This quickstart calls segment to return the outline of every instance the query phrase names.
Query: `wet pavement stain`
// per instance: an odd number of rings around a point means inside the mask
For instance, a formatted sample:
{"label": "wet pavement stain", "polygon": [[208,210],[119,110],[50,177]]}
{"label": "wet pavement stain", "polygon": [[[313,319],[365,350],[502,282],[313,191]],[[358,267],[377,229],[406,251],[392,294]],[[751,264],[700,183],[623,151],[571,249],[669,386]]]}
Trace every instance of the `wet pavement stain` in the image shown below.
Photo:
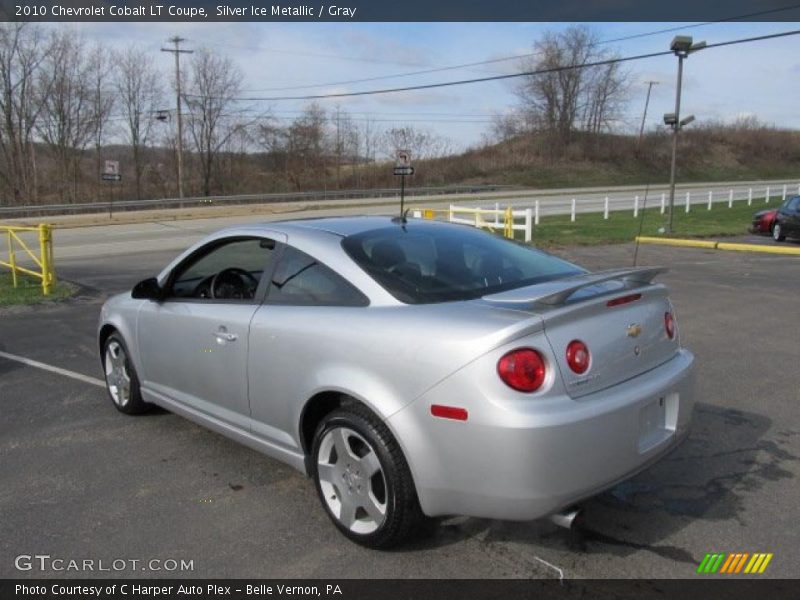
{"label": "wet pavement stain", "polygon": [[686,550],[675,546],[667,545],[649,545],[620,539],[582,526],[569,532],[569,549],[585,552],[589,552],[589,543],[593,542],[603,544],[651,552],[663,558],[694,565],[698,562],[692,554]]}

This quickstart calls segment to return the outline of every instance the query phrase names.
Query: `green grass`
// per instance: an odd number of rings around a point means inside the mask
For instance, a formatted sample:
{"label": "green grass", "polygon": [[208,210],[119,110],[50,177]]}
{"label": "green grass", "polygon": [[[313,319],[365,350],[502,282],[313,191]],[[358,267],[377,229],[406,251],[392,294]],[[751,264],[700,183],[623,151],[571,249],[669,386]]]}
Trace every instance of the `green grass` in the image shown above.
{"label": "green grass", "polygon": [[[641,235],[686,238],[720,237],[745,234],[755,212],[767,208],[776,208],[780,203],[776,199],[766,205],[763,198],[753,201],[752,206],[748,206],[746,201],[736,201],[730,209],[726,203],[714,203],[710,212],[705,204],[692,205],[690,213],[686,214],[684,203],[676,203],[672,234],[659,233],[659,228],[667,228],[668,214],[660,215],[660,197],[654,201],[657,206],[640,212],[638,217],[634,219],[632,210],[610,212],[608,220],[604,220],[602,213],[576,214],[576,222],[570,222],[570,215],[541,216],[540,225],[534,228],[533,243],[538,246],[549,247],[580,245],[592,245],[631,242],[638,235],[641,220]],[[516,231],[517,239],[523,239],[523,232]]]}
{"label": "green grass", "polygon": [[73,293],[74,289],[71,285],[58,281],[48,297],[43,295],[40,281],[28,276],[18,275],[16,289],[13,285],[11,273],[4,270],[0,275],[0,307],[35,304],[47,300],[56,300],[68,297]]}

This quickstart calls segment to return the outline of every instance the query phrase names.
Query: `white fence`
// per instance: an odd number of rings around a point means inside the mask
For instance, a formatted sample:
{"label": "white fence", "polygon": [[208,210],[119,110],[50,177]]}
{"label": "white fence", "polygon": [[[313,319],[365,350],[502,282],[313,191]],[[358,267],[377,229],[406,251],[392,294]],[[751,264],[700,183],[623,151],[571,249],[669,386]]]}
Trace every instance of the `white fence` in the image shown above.
{"label": "white fence", "polygon": [[[603,218],[608,220],[612,212],[630,211],[634,218],[638,217],[641,210],[657,208],[664,215],[668,206],[668,195],[665,191],[653,194],[629,196],[625,197],[593,194],[584,198],[567,196],[562,200],[553,198],[541,200],[513,199],[513,204],[503,207],[497,202],[493,208],[462,206],[451,204],[448,209],[418,209],[413,211],[413,217],[433,219],[438,215],[452,222],[470,225],[502,233],[512,239],[515,231],[523,231],[526,243],[532,241],[534,227],[539,225],[543,216],[570,215],[570,222],[575,222],[580,214],[603,214]],[[724,203],[731,209],[735,202],[747,202],[748,206],[753,205],[754,201],[763,197],[764,204],[778,201],[782,202],[794,195],[795,189],[800,196],[800,184],[783,184],[778,186],[748,187],[677,192],[675,198],[675,209],[689,213],[693,208],[711,210],[714,204]]]}
{"label": "white fence", "polygon": [[[668,210],[669,194],[664,191],[654,193],[619,196],[594,194],[583,197],[577,196],[571,197],[528,200],[522,198],[513,200],[511,206],[516,214],[522,215],[525,209],[532,209],[534,216],[534,225],[538,225],[542,216],[563,215],[569,214],[573,223],[581,213],[602,213],[605,220],[609,219],[612,212],[630,211],[633,217],[638,217],[641,210],[658,207],[662,215]],[[683,191],[676,191],[674,203],[676,211],[680,209],[688,213],[697,205],[701,205],[710,210],[714,204],[724,203],[731,209],[735,202],[747,201],[748,205],[752,205],[757,198],[762,198],[765,204],[784,201],[795,194],[800,195],[800,184],[784,184],[777,186],[753,187]]]}

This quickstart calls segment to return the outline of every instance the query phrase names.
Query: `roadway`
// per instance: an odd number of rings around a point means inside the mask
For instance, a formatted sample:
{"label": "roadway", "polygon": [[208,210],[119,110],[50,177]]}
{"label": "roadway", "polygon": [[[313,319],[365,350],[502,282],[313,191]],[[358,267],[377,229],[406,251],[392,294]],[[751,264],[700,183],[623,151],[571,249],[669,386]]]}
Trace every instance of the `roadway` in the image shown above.
{"label": "roadway", "polygon": [[[123,224],[102,225],[103,217],[98,215],[101,225],[74,227],[87,222],[85,216],[53,218],[56,228],[54,243],[57,266],[72,258],[113,256],[146,250],[179,251],[210,232],[228,226],[241,223],[263,222],[280,219],[363,214],[394,214],[399,210],[397,200],[385,199],[339,201],[327,204],[288,203],[279,205],[250,206],[240,214],[232,207],[218,207],[199,215],[206,218],[180,219],[173,211],[160,211],[139,222],[125,223],[125,219],[137,218],[138,213],[124,213],[115,217]],[[510,203],[515,208],[531,208],[538,199],[541,216],[569,213],[572,197],[576,197],[576,213],[598,212],[603,210],[605,197],[609,196],[609,210],[633,210],[634,198],[639,195],[641,210],[645,205],[645,192],[649,208],[658,206],[667,186],[659,185],[648,189],[640,186],[626,186],[611,188],[583,188],[537,191],[503,192],[473,196],[433,196],[426,198],[409,198],[409,205],[412,209],[422,207],[445,209],[453,202],[461,206],[493,208],[496,202],[503,207]],[[750,189],[754,189],[754,198],[762,200],[754,205],[754,210],[762,206],[776,206],[782,197],[784,184],[789,194],[797,190],[798,183],[781,180],[768,182],[702,183],[680,186],[676,198],[678,209],[683,210],[687,192],[693,204],[706,204],[711,190],[713,202],[728,202],[729,190],[733,189],[735,202],[746,201]],[[764,204],[763,195],[768,185],[774,197],[769,205]]]}

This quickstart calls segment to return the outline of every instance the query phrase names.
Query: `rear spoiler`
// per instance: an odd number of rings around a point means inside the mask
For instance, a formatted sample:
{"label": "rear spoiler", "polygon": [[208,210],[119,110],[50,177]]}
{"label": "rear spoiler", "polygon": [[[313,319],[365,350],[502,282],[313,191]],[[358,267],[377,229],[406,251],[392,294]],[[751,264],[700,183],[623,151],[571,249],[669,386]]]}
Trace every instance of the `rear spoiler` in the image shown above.
{"label": "rear spoiler", "polygon": [[658,275],[668,271],[666,267],[641,267],[637,268],[608,270],[568,277],[495,294],[484,296],[484,300],[494,303],[525,304],[532,304],[550,308],[562,305],[577,291],[586,287],[613,280],[620,280],[628,284],[637,285],[648,285]]}

